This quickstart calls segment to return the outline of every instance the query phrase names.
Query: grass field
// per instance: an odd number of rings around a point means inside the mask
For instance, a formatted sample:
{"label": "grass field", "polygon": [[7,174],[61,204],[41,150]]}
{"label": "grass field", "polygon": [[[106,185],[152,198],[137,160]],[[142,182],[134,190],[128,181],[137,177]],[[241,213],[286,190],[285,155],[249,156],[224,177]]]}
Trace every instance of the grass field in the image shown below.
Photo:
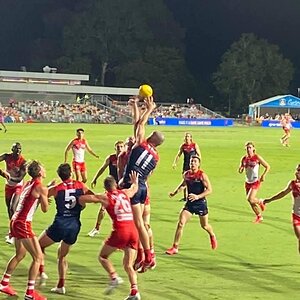
{"label": "grass field", "polygon": [[[241,127],[225,128],[210,128],[158,127],[165,133],[166,141],[159,149],[161,160],[150,181],[152,210],[152,226],[154,233],[157,258],[157,269],[138,276],[141,299],[148,300],[240,299],[245,300],[262,299],[267,300],[296,299],[299,294],[300,263],[297,248],[297,241],[292,230],[290,219],[291,211],[291,200],[289,196],[268,206],[262,224],[253,224],[254,215],[245,199],[243,183],[244,176],[237,173],[240,157],[245,154],[244,142],[252,139],[255,143],[258,152],[272,167],[259,193],[259,197],[270,196],[284,187],[288,181],[294,177],[295,166],[299,163],[300,131],[293,130],[290,149],[282,147],[278,140],[282,134],[282,129],[245,128]],[[132,133],[132,126],[110,125],[44,124],[9,124],[7,134],[0,132],[0,152],[9,152],[12,142],[19,141],[23,144],[23,155],[28,159],[39,159],[47,169],[47,182],[56,176],[55,172],[57,167],[63,160],[64,149],[69,140],[74,137],[76,127],[83,126],[90,145],[100,156],[100,161],[87,154],[86,158],[89,178],[88,184],[105,157],[112,152],[115,140],[123,139]],[[112,258],[120,274],[125,280],[125,284],[110,297],[104,296],[103,291],[107,283],[107,275],[97,261],[98,250],[104,238],[109,234],[111,227],[109,217],[105,217],[100,235],[92,239],[87,236],[87,232],[93,228],[98,208],[96,204],[90,204],[82,214],[82,229],[77,243],[73,248],[69,257],[69,272],[66,284],[67,294],[63,296],[50,294],[49,289],[55,286],[57,278],[56,263],[56,245],[47,250],[46,269],[49,279],[46,287],[41,290],[50,299],[124,299],[129,290],[129,284],[121,265],[121,253],[116,253]],[[174,190],[181,178],[181,162],[175,171],[170,167],[186,130],[191,131],[201,149],[203,160],[202,167],[208,175],[212,183],[213,193],[208,199],[210,221],[218,237],[219,247],[216,251],[211,251],[207,234],[200,228],[198,218],[194,217],[185,228],[178,255],[170,257],[164,254],[164,250],[171,246],[179,212],[183,204],[179,201],[181,194],[169,200],[168,192]],[[4,240],[7,230],[7,218],[3,195],[1,195],[0,224],[0,273],[4,269],[7,261],[14,252],[14,248],[5,244]],[[11,282],[22,299],[26,284],[27,271],[30,260],[29,255],[14,273]],[[51,223],[55,212],[53,204],[45,216],[39,209],[35,215],[33,227],[37,235]],[[101,180],[99,180],[96,192],[102,192]],[[1,180],[0,195],[3,194],[4,180]],[[0,299],[6,299],[6,295],[0,295]],[[154,128],[148,127],[148,132]]]}

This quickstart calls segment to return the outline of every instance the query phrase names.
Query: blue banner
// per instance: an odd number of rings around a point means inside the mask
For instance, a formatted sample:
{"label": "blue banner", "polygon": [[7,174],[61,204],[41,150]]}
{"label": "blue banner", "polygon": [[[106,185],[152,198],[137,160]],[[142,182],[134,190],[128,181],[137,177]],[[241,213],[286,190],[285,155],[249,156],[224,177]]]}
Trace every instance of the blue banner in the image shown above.
{"label": "blue banner", "polygon": [[[274,128],[275,127],[282,127],[282,126],[279,120],[263,120],[261,126],[264,127]],[[295,122],[291,122],[292,127],[295,128],[300,128],[300,122],[298,121],[293,121]]]}
{"label": "blue banner", "polygon": [[201,119],[181,118],[168,118],[158,117],[156,118],[149,118],[148,124],[151,125],[157,125],[176,126],[233,126],[233,119]]}

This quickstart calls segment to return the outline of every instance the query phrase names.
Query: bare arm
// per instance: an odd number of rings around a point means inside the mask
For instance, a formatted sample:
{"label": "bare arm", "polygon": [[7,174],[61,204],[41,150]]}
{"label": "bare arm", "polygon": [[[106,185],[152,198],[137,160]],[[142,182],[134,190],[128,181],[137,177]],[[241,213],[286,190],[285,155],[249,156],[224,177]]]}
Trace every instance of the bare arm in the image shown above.
{"label": "bare arm", "polygon": [[182,147],[181,145],[177,154],[174,159],[173,166],[172,164],[173,169],[175,169],[177,164],[178,160],[182,154],[183,152]]}
{"label": "bare arm", "polygon": [[34,190],[33,189],[32,194],[35,198],[39,199],[39,201],[41,205],[41,209],[44,213],[48,211],[49,206],[48,197],[48,191],[47,187],[46,187],[41,184],[37,186],[36,186]]}
{"label": "bare arm", "polygon": [[243,173],[244,169],[243,160],[244,156],[241,160],[240,165],[238,171],[240,174]]}
{"label": "bare arm", "polygon": [[3,153],[5,154],[0,155],[0,162],[3,161],[7,160],[6,159],[7,153]]}
{"label": "bare arm", "polygon": [[102,165],[97,172],[93,178],[91,183],[91,187],[94,188],[96,186],[97,182],[97,180],[103,173],[109,165],[109,156],[108,156]]}
{"label": "bare arm", "polygon": [[198,144],[195,144],[195,148],[197,156],[200,158],[201,161],[201,152],[199,147]]}
{"label": "bare arm", "polygon": [[10,174],[5,171],[4,171],[0,169],[0,176],[5,178],[5,179],[9,180],[10,176]]}
{"label": "bare arm", "polygon": [[174,197],[178,192],[182,190],[186,187],[186,183],[184,179],[181,181],[181,182],[174,191],[169,193],[169,197]]}
{"label": "bare arm", "polygon": [[282,190],[278,193],[269,198],[264,199],[264,204],[269,203],[273,201],[278,200],[284,197],[292,191],[292,189],[291,182],[289,182],[286,188]]}
{"label": "bare arm", "polygon": [[136,143],[137,145],[141,144],[144,140],[145,136],[145,124],[146,124],[151,113],[155,108],[156,107],[152,96],[145,98],[146,108],[145,112],[142,115],[137,125],[136,132]]}
{"label": "bare arm", "polygon": [[260,181],[263,182],[265,179],[265,175],[269,172],[270,168],[270,166],[262,157],[258,155],[258,159],[262,166],[265,168],[263,173],[262,173],[260,177]]}
{"label": "bare arm", "polygon": [[212,193],[212,189],[211,184],[208,177],[204,172],[203,174],[203,183],[205,187],[205,189],[202,193],[198,194],[190,194],[189,193],[188,198],[190,201],[194,201],[197,200],[202,199]]}
{"label": "bare arm", "polygon": [[87,141],[86,142],[86,148],[89,153],[98,159],[99,157],[96,153],[95,154],[89,145]]}
{"label": "bare arm", "polygon": [[85,206],[86,203],[101,203],[105,208],[108,204],[108,199],[106,195],[104,194],[98,194],[92,195],[86,194],[79,197],[79,204],[83,206]]}
{"label": "bare arm", "polygon": [[73,140],[71,140],[65,149],[64,154],[64,163],[68,162],[67,161],[68,155],[68,153],[71,149],[73,145]]}
{"label": "bare arm", "polygon": [[140,111],[138,107],[139,98],[137,97],[133,97],[129,99],[128,104],[131,106],[132,114],[134,128],[133,132],[134,138],[136,134],[137,123],[138,124],[140,117]]}

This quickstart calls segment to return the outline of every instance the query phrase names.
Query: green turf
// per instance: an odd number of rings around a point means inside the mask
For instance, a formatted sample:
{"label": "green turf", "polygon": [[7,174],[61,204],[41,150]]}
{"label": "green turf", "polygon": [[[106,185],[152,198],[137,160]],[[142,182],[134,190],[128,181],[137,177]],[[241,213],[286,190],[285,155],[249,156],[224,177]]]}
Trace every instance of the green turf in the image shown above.
{"label": "green turf", "polygon": [[[282,134],[282,129],[245,128],[241,127],[225,128],[210,128],[156,127],[165,133],[166,141],[160,148],[160,162],[150,181],[152,210],[152,227],[154,232],[157,258],[157,269],[138,276],[140,292],[143,300],[216,299],[239,299],[243,300],[264,299],[297,299],[299,284],[299,255],[297,251],[297,241],[292,230],[290,219],[291,211],[291,200],[289,196],[268,206],[263,224],[256,225],[252,223],[254,217],[245,199],[243,183],[244,176],[237,173],[240,158],[244,153],[244,141],[254,140],[258,151],[272,167],[259,193],[259,197],[269,196],[285,186],[288,181],[294,177],[295,165],[299,163],[300,131],[293,130],[290,149],[280,146],[279,139]],[[104,158],[113,151],[114,142],[131,134],[132,126],[108,125],[46,124],[9,124],[7,133],[0,132],[0,152],[9,151],[12,143],[19,140],[22,144],[24,156],[28,159],[39,159],[47,167],[47,182],[53,178],[58,164],[62,162],[65,146],[75,134],[75,129],[80,126],[84,127],[89,144],[100,157],[99,161],[88,154],[86,155],[89,178],[89,182]],[[91,203],[82,214],[82,229],[77,243],[72,249],[69,259],[69,272],[66,285],[68,295],[62,296],[49,294],[49,289],[54,287],[57,279],[56,268],[56,245],[47,249],[46,271],[49,276],[47,286],[41,291],[51,299],[124,299],[129,289],[128,281],[121,265],[121,253],[116,253],[112,258],[120,275],[125,279],[125,284],[110,297],[103,296],[103,291],[107,282],[107,275],[97,261],[98,250],[103,240],[110,232],[110,221],[108,217],[104,219],[101,235],[92,239],[86,236],[87,232],[93,228],[98,206]],[[165,249],[171,246],[179,212],[183,204],[179,201],[181,194],[170,200],[167,192],[174,190],[181,178],[181,161],[176,171],[171,168],[173,160],[186,130],[191,131],[202,152],[203,162],[202,166],[211,180],[213,193],[208,199],[210,214],[210,221],[218,237],[219,247],[216,251],[211,251],[207,234],[200,228],[198,220],[195,216],[185,228],[178,255],[171,257],[164,254]],[[3,196],[0,213],[0,273],[15,249],[4,243],[7,221]],[[26,283],[27,270],[30,260],[29,255],[20,265],[12,278],[11,282],[22,298]],[[33,227],[38,235],[52,220],[56,208],[52,205],[50,211],[44,215],[39,209],[34,218]],[[97,193],[102,191],[101,180],[98,180]],[[0,194],[3,195],[4,180],[1,180]],[[0,299],[6,299],[5,295],[0,295]],[[148,127],[147,132],[154,128]]]}

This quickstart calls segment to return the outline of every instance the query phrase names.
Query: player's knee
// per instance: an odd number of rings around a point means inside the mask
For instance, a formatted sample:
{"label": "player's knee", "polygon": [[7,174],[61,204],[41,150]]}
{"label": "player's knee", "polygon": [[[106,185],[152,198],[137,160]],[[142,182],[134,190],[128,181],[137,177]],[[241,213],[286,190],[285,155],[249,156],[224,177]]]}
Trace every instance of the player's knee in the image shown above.
{"label": "player's knee", "polygon": [[18,253],[15,257],[18,262],[22,261],[25,257],[26,255],[26,253]]}
{"label": "player's knee", "polygon": [[99,254],[98,259],[101,264],[107,261],[108,257],[107,255],[100,255]]}
{"label": "player's knee", "polygon": [[144,222],[144,227],[145,227],[148,232],[151,228],[150,224],[146,222]]}
{"label": "player's knee", "polygon": [[126,272],[127,273],[135,272],[134,271],[133,267],[129,262],[127,263],[126,263],[123,265],[124,269]]}
{"label": "player's knee", "polygon": [[208,230],[209,228],[209,224],[201,224],[201,228],[205,230]]}
{"label": "player's knee", "polygon": [[182,220],[179,220],[177,226],[179,228],[183,228],[185,224]]}

